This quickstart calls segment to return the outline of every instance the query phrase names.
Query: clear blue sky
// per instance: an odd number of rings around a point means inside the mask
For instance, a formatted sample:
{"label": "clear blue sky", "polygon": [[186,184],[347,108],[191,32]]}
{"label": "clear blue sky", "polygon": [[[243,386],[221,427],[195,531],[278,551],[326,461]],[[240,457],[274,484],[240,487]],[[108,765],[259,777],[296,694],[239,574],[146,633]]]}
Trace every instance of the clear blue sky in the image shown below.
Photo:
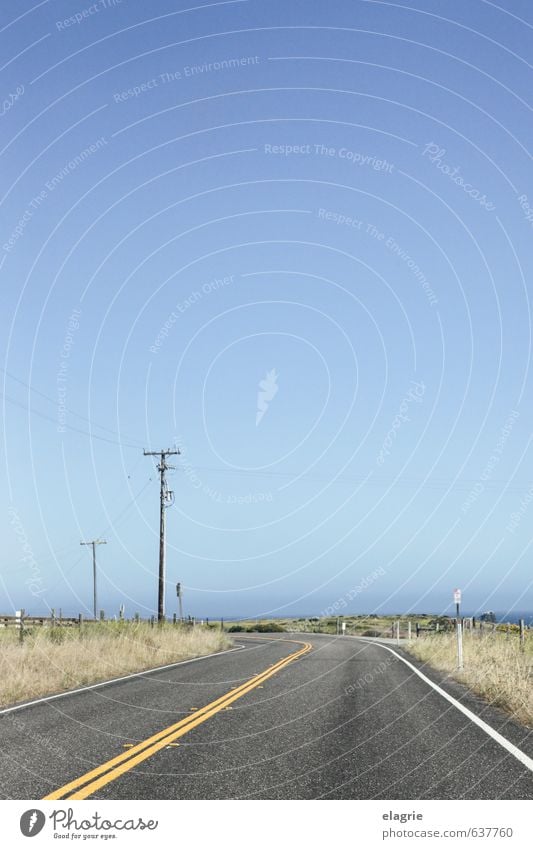
{"label": "clear blue sky", "polygon": [[2,4],[1,229],[3,443],[1,505],[2,541],[0,610],[92,612],[91,552],[78,542],[102,535],[109,543],[98,550],[101,607],[149,615],[155,610],[158,536],[158,478],[142,448],[182,447],[172,478],[176,504],[168,510],[168,614],[175,610],[175,581],[185,585],[185,612],[200,616],[317,614],[344,598],[348,611],[450,611],[453,587],[463,588],[465,610],[531,610],[533,492],[530,280],[532,276],[533,181],[530,162],[532,9],[526,1],[313,2],[272,0],[194,4],[181,2],[19,2]]}

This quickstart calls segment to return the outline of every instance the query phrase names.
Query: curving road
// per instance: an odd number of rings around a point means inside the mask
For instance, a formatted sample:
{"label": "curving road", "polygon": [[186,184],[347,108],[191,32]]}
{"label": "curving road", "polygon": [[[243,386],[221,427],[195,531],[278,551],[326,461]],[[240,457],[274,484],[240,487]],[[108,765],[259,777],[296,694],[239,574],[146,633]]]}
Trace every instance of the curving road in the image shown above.
{"label": "curving road", "polygon": [[238,637],[237,650],[166,668],[1,713],[0,788],[6,799],[223,799],[227,798],[280,799],[533,799],[533,733],[471,695],[460,684],[444,683],[395,646],[349,638],[290,634]]}

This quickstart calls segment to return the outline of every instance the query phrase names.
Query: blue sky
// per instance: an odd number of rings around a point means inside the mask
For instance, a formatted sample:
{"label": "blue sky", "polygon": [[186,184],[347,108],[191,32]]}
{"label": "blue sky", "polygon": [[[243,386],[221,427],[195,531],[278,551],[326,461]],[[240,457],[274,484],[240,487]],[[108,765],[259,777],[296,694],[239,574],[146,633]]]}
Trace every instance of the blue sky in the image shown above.
{"label": "blue sky", "polygon": [[102,535],[109,544],[98,549],[100,606],[148,616],[155,610],[158,532],[158,473],[142,448],[182,447],[170,482],[176,502],[168,511],[168,614],[175,609],[174,584],[182,580],[186,613],[201,616],[315,614],[348,597],[350,612],[450,610],[453,587],[461,586],[468,610],[532,610],[531,309],[533,189],[530,165],[532,10],[527,2],[312,2],[140,3],[47,2],[3,3],[1,170],[2,387],[4,410],[0,608],[91,614],[91,553],[78,542]]}

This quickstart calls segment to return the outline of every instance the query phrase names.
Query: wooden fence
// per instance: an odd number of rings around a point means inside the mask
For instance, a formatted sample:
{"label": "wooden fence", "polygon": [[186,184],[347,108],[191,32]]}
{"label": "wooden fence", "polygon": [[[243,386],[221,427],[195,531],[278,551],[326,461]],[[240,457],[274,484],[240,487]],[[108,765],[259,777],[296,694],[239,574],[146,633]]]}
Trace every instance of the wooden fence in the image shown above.
{"label": "wooden fence", "polygon": [[37,617],[27,616],[23,614],[22,616],[10,615],[6,615],[0,616],[0,628],[19,627],[23,623],[24,627],[45,626],[57,626],[68,627],[77,626],[82,622],[90,622],[95,620],[84,620],[82,616],[76,617]]}

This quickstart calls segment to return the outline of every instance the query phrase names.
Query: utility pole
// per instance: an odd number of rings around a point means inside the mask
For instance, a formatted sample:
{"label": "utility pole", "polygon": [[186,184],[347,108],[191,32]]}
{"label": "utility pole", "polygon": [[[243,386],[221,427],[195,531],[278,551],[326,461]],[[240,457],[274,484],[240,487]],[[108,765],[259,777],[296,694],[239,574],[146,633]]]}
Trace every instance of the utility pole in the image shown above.
{"label": "utility pole", "polygon": [[103,544],[107,544],[107,541],[98,539],[95,540],[89,541],[85,542],[85,541],[80,542],[80,545],[88,545],[92,546],[93,562],[93,607],[94,619],[96,623],[97,617],[97,584],[96,561],[96,545]]}
{"label": "utility pole", "polygon": [[165,614],[165,509],[173,503],[173,492],[167,489],[165,472],[176,467],[167,464],[166,459],[168,455],[179,455],[179,449],[163,449],[160,451],[144,451],[144,456],[156,456],[160,458],[157,468],[160,474],[160,533],[159,556],[158,602],[158,622],[163,622]]}

